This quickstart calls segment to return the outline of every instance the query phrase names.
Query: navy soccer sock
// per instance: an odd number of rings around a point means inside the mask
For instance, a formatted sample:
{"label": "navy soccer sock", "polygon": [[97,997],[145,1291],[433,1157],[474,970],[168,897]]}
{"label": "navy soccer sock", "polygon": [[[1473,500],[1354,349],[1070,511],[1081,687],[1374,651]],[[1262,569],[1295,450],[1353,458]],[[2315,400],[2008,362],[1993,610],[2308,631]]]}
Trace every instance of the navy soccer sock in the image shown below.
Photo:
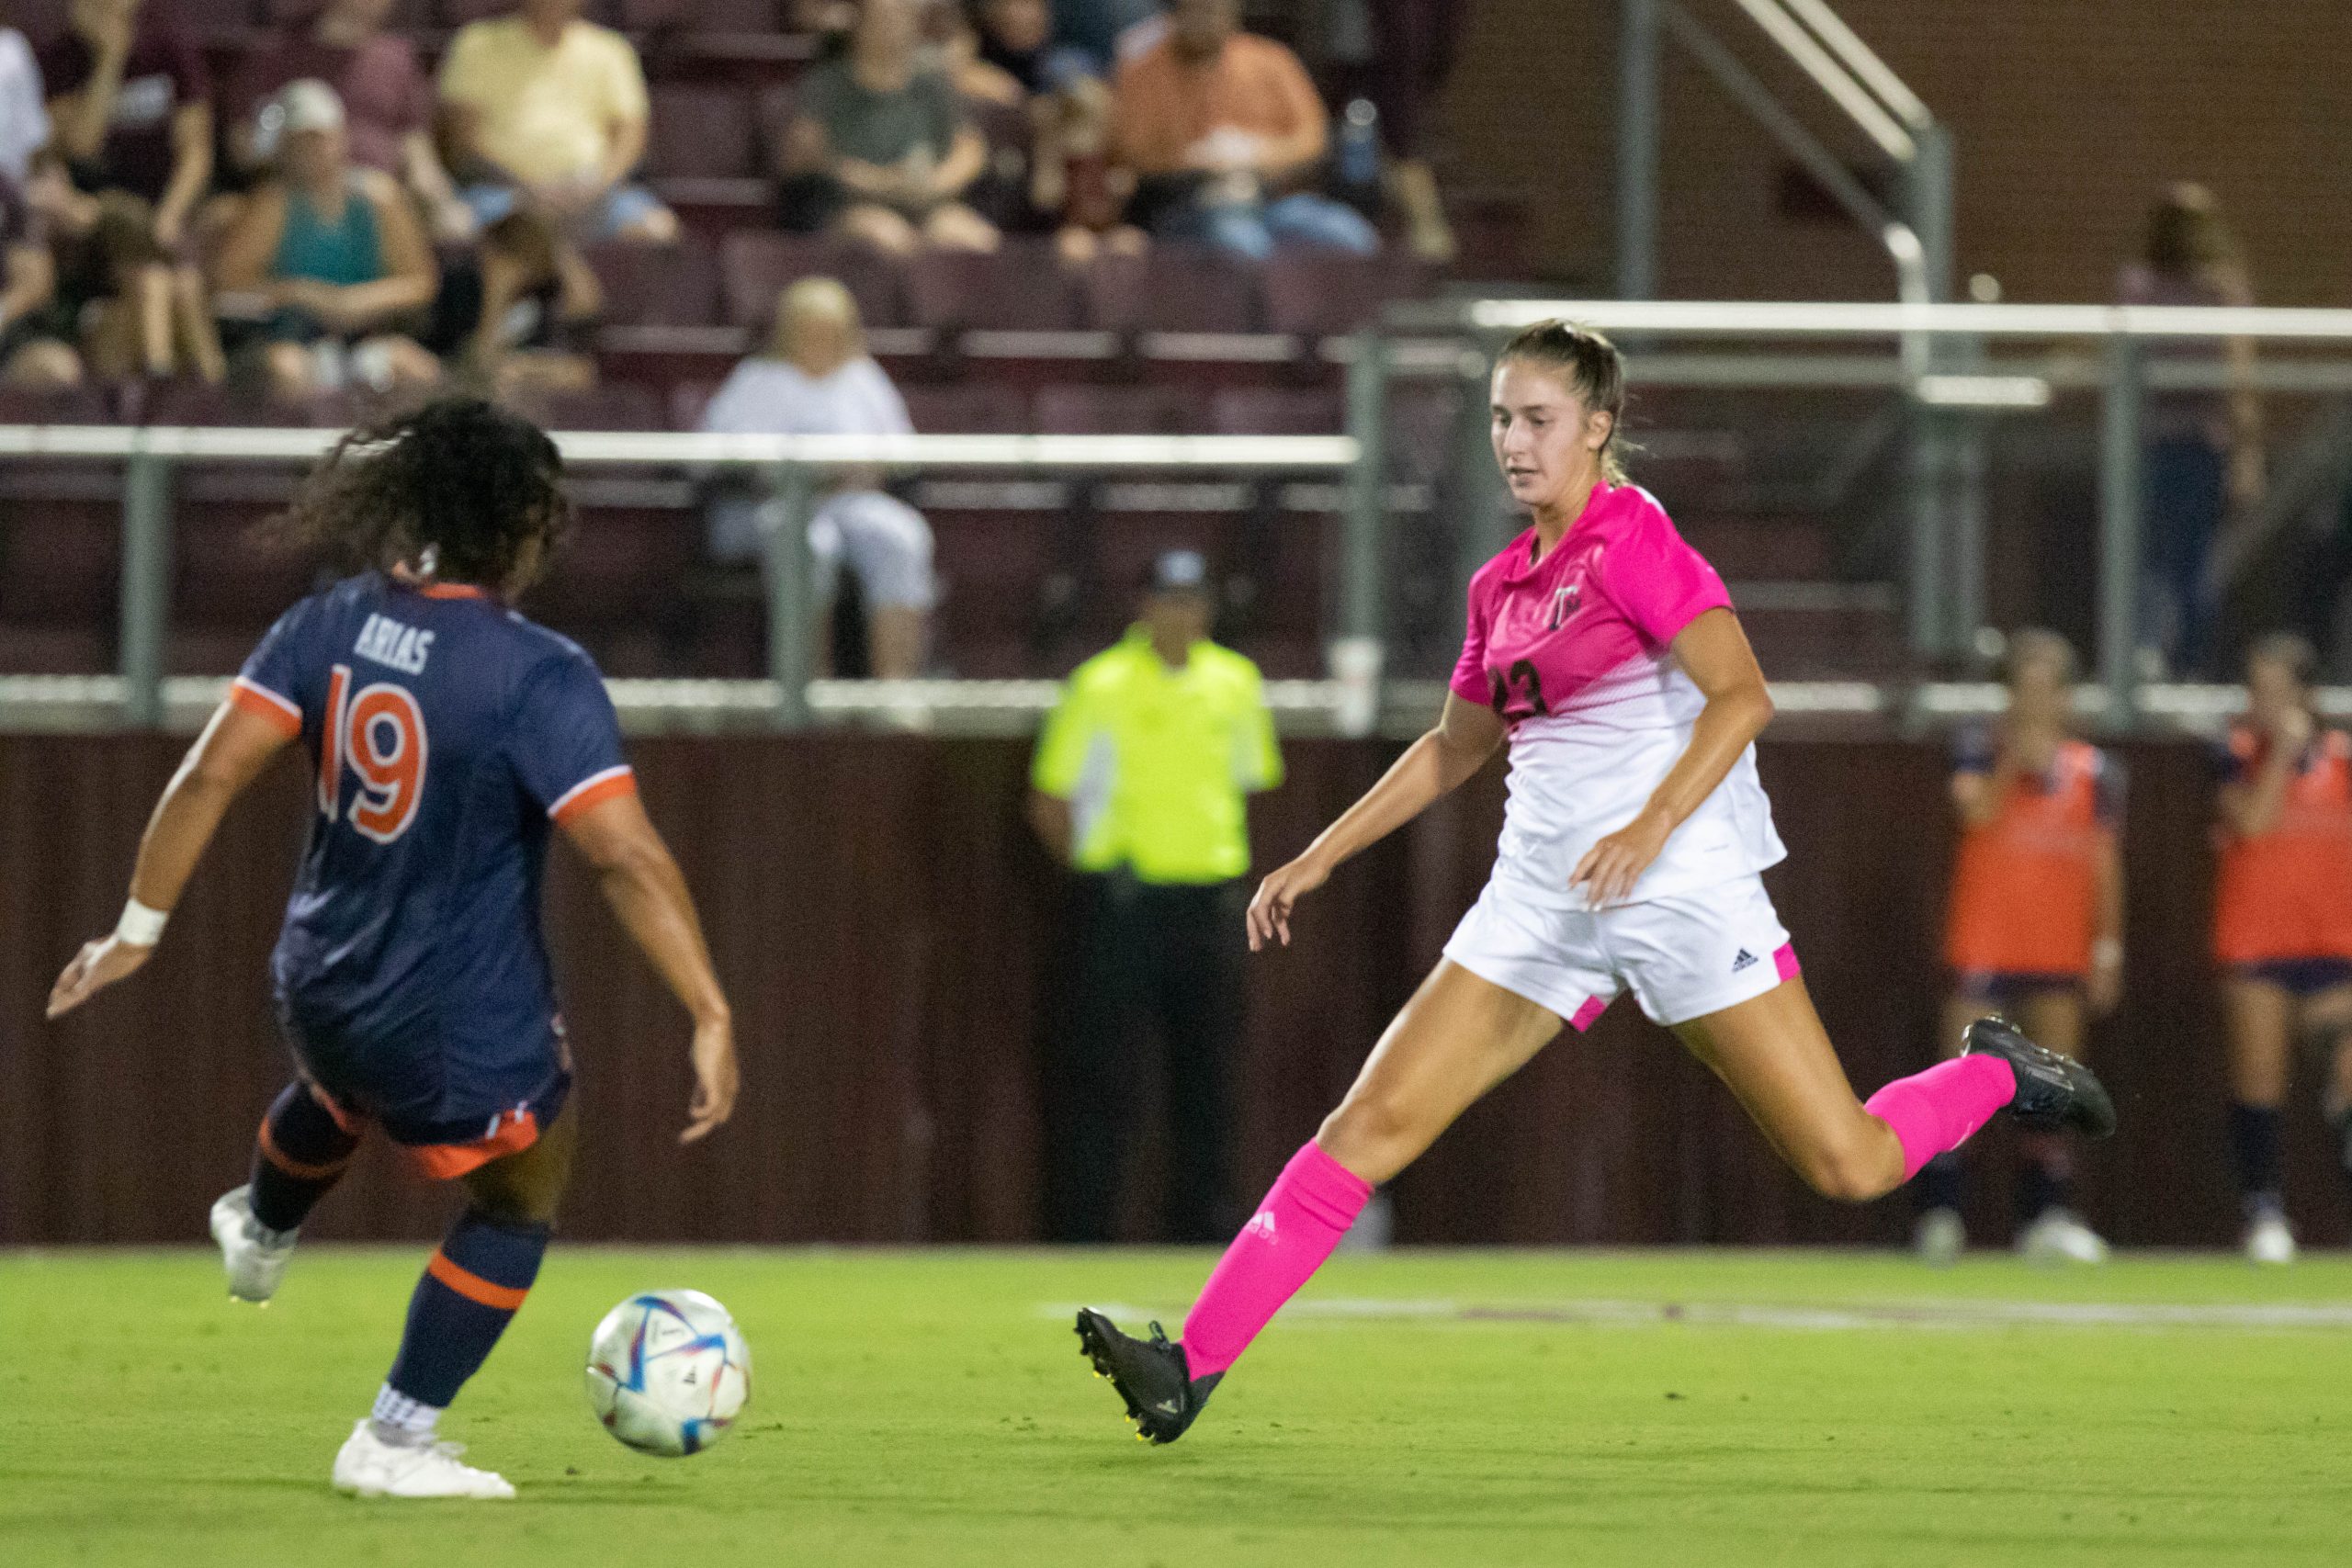
{"label": "navy soccer sock", "polygon": [[550,1235],[549,1225],[498,1223],[470,1210],[458,1218],[428,1264],[413,1295],[401,1345],[374,1413],[380,1435],[390,1439],[421,1440],[430,1436],[435,1419],[488,1357],[534,1281]]}
{"label": "navy soccer sock", "polygon": [[1915,1180],[1914,1190],[1918,1208],[1922,1213],[1938,1209],[1959,1210],[1962,1204],[1965,1184],[1964,1166],[1957,1151],[1947,1151],[1929,1159]]}
{"label": "navy soccer sock", "polygon": [[2073,1154],[2063,1134],[2029,1134],[2024,1141],[2023,1164],[2017,1190],[2017,1213],[2019,1222],[2027,1224],[2052,1209],[2071,1209]]}
{"label": "navy soccer sock", "polygon": [[250,1178],[250,1198],[255,1221],[269,1231],[288,1232],[297,1229],[317,1201],[340,1179],[359,1141],[357,1135],[346,1131],[304,1083],[289,1083],[274,1102],[259,1126]]}
{"label": "navy soccer sock", "polygon": [[2282,1184],[2280,1149],[2281,1112],[2278,1108],[2238,1103],[2232,1106],[2232,1133],[2234,1159],[2245,1205],[2249,1213],[2280,1207]]}

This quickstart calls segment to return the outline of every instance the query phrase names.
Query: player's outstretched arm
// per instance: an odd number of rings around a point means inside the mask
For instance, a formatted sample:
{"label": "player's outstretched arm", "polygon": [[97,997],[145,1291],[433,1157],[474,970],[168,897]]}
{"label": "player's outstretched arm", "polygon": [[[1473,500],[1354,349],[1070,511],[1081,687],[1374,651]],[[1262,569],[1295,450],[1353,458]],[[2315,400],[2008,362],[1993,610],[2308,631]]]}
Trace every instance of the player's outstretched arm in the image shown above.
{"label": "player's outstretched arm", "polygon": [[729,1010],[713,968],[697,914],[681,871],[634,793],[616,795],[565,820],[564,832],[597,872],[602,891],[623,926],[695,1021],[691,1053],[696,1085],[681,1144],[697,1141],[729,1118],[741,1086]]}
{"label": "player's outstretched arm", "polygon": [[279,723],[225,701],[213,716],[165,789],[145,829],[134,868],[125,918],[115,932],[85,944],[57,980],[48,1001],[47,1017],[53,1020],[142,966],[161,935],[162,919],[175,906],[227,808],[292,736]]}
{"label": "player's outstretched arm", "polygon": [[1476,773],[1501,745],[1506,731],[1501,720],[1491,711],[1449,693],[1438,724],[1415,741],[1372,788],[1320,834],[1300,856],[1266,876],[1251,902],[1246,916],[1250,950],[1259,952],[1268,942],[1290,942],[1289,918],[1295,900],[1320,886],[1340,864],[1409,820]]}

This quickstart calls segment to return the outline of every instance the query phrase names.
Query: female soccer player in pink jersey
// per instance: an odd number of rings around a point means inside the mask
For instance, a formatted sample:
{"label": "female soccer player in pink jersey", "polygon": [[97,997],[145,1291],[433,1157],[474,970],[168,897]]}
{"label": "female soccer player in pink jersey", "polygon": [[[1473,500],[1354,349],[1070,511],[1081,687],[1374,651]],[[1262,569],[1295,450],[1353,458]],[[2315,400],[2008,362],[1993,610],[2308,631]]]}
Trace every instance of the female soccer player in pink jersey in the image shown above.
{"label": "female soccer player in pink jersey", "polygon": [[1168,1443],[1186,1430],[1227,1368],[1329,1255],[1379,1183],[1394,1179],[1464,1110],[1569,1026],[1584,1031],[1624,988],[1727,1084],[1789,1165],[1822,1195],[1859,1202],[1888,1193],[2005,1108],[2028,1125],[2112,1132],[2113,1106],[2091,1072],[1988,1017],[1969,1027],[1962,1055],[1857,1100],[1799,976],[1797,959],[1758,874],[1783,857],[1751,748],[1773,711],[1767,688],[1719,576],[1680,536],[1655,498],[1626,482],[1611,449],[1624,397],[1623,359],[1600,334],[1555,321],[1529,327],[1505,346],[1492,376],[1492,446],[1510,491],[1534,524],[1472,578],[1466,640],[1440,722],[1297,859],[1267,875],[1247,913],[1251,948],[1288,940],[1294,907],[1346,861],[1474,775],[1508,739],[1511,763],[1505,824],[1490,881],[1445,948],[1443,959],[1386,1031],[1341,1104],[1293,1158],[1213,1272],[1176,1342],[1130,1337],[1091,1309],[1076,1325],[1087,1356],[1118,1387],[1143,1438]]}

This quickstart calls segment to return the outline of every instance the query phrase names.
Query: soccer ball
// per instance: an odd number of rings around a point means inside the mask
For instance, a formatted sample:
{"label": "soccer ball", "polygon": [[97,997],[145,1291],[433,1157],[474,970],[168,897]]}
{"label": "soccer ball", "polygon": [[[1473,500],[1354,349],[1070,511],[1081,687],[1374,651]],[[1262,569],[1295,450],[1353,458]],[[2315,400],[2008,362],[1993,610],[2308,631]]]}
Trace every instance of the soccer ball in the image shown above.
{"label": "soccer ball", "polygon": [[751,1366],[748,1346],[726,1308],[711,1296],[693,1290],[667,1290],[634,1294],[611,1310],[596,1327],[590,1347],[584,1382],[591,1407],[602,1425],[625,1446],[667,1458],[695,1454],[722,1438],[749,1398]]}

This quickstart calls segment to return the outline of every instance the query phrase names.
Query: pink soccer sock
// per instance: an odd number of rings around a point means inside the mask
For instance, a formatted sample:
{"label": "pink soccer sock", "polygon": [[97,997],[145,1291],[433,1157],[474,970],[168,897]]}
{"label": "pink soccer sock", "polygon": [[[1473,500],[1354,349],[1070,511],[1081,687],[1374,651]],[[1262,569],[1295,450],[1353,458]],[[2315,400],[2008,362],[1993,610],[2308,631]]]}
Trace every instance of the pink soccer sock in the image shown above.
{"label": "pink soccer sock", "polygon": [[2008,1063],[1995,1055],[1971,1055],[1946,1061],[1922,1072],[1886,1084],[1866,1101],[1863,1109],[1888,1124],[1898,1137],[1905,1156],[1904,1180],[1911,1179],[1933,1156],[1960,1146],[2016,1095],[2015,1073]]}
{"label": "pink soccer sock", "polygon": [[1183,1324],[1182,1342],[1191,1376],[1197,1378],[1224,1371],[1329,1256],[1370,1198],[1373,1187],[1309,1141],[1291,1158],[1254,1214],[1221,1258]]}

